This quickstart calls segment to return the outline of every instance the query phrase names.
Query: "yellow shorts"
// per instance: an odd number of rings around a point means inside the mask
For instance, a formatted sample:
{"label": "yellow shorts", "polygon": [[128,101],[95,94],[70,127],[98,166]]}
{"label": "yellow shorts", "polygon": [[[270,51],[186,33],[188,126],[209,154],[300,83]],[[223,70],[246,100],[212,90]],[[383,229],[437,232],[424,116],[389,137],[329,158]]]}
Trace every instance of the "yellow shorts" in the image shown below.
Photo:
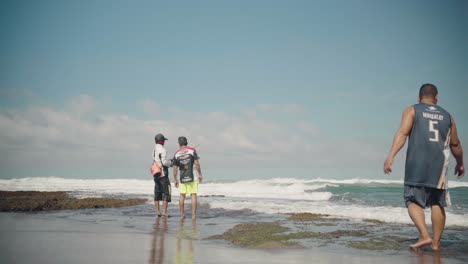
{"label": "yellow shorts", "polygon": [[186,183],[180,183],[180,193],[183,194],[188,194],[186,193],[193,194],[197,194],[198,190],[198,182],[199,181],[195,180],[194,181]]}

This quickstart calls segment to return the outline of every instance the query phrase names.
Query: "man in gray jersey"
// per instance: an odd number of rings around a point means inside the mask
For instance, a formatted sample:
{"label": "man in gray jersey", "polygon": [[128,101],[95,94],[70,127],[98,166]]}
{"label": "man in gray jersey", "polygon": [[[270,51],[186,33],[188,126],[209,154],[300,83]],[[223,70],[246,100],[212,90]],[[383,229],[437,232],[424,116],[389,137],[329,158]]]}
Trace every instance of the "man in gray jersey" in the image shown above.
{"label": "man in gray jersey", "polygon": [[[420,233],[419,241],[409,246],[414,250],[426,245],[431,245],[433,250],[438,250],[440,246],[440,240],[445,224],[445,212],[444,208],[447,204],[448,196],[446,171],[448,166],[449,155],[451,151],[456,160],[455,173],[459,179],[464,176],[463,154],[454,119],[449,113],[439,106],[437,106],[438,94],[437,88],[431,84],[423,84],[419,91],[418,104],[410,106],[404,110],[400,126],[394,137],[392,145],[384,164],[385,175],[391,173],[391,167],[395,156],[404,145],[409,135],[409,140],[405,167],[404,196],[409,215]],[[433,240],[429,235],[425,221],[424,208],[430,207],[433,233]]]}

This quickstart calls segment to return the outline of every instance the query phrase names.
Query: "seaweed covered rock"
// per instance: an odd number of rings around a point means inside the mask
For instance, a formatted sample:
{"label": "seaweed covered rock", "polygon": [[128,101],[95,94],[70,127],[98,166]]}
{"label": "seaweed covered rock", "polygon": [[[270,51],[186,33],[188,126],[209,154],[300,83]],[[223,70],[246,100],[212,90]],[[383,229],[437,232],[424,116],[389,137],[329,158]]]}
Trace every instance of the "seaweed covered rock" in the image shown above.
{"label": "seaweed covered rock", "polygon": [[144,204],[147,199],[128,199],[106,198],[88,198],[80,199],[69,197],[66,192],[50,192],[28,191],[0,191],[0,211],[4,212],[23,211],[42,211],[55,210],[74,209],[97,208],[105,208],[130,206]]}
{"label": "seaweed covered rock", "polygon": [[278,248],[301,247],[299,243],[293,240],[309,239],[330,240],[334,240],[341,237],[361,237],[366,236],[369,232],[365,230],[338,230],[331,232],[315,232],[311,231],[295,232],[287,232],[291,229],[283,226],[276,222],[269,223],[265,222],[261,222],[259,223],[239,224],[230,229],[223,234],[205,238],[208,239],[222,239],[230,242],[236,245],[254,248]]}
{"label": "seaweed covered rock", "polygon": [[228,241],[234,244],[246,247],[265,248],[278,248],[289,247],[294,244],[285,242],[283,236],[276,235],[289,230],[289,228],[281,226],[279,223],[249,223],[247,224],[239,224],[230,229],[221,235],[213,236],[206,239],[223,239]]}

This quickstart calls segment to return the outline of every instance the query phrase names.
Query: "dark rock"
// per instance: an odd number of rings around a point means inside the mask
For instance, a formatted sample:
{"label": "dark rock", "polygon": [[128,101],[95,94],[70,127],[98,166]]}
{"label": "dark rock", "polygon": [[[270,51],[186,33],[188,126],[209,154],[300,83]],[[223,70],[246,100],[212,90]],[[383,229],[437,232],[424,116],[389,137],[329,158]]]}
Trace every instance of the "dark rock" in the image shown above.
{"label": "dark rock", "polygon": [[130,206],[144,204],[147,199],[128,199],[106,198],[91,198],[77,199],[68,196],[66,192],[49,192],[27,191],[0,191],[0,211],[4,212],[27,211],[42,211],[57,210],[74,209],[97,208],[105,208]]}

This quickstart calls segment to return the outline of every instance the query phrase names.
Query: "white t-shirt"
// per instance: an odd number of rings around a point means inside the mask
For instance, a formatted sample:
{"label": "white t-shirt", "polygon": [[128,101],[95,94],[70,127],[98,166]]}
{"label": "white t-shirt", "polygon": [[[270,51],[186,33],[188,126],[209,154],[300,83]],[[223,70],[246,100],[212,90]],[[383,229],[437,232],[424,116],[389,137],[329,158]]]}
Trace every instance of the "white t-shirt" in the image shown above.
{"label": "white t-shirt", "polygon": [[155,144],[155,145],[152,156],[154,161],[156,161],[162,170],[161,177],[164,176],[169,176],[165,174],[167,170],[168,169],[163,169],[163,166],[168,167],[171,165],[171,161],[167,159],[167,152],[163,145],[159,144]]}

